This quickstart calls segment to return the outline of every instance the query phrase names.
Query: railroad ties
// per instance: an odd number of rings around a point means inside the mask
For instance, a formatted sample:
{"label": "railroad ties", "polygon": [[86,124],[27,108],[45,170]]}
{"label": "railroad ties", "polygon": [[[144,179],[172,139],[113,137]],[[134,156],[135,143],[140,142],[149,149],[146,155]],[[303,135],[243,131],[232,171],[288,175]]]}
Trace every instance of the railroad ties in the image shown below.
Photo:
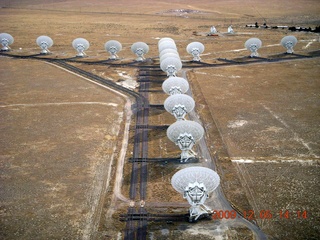
{"label": "railroad ties", "polygon": [[[128,159],[128,162],[132,164],[131,173],[131,177],[129,194],[131,203],[126,214],[120,214],[120,220],[126,222],[126,225],[124,233],[124,240],[135,239],[143,240],[147,238],[147,226],[149,221],[165,221],[169,222],[178,221],[186,221],[186,214],[156,214],[148,213],[144,206],[146,198],[148,174],[147,167],[149,163],[179,163],[181,158],[148,158],[148,134],[150,130],[161,130],[165,131],[170,125],[152,125],[148,123],[149,111],[153,108],[164,110],[163,104],[149,104],[149,96],[151,84],[156,84],[161,83],[166,79],[166,75],[164,75],[157,69],[152,68],[148,69],[144,68],[143,69],[139,68],[138,80],[140,78],[138,91],[144,101],[137,102],[135,107],[136,117],[135,127],[130,130],[134,131],[133,156]],[[138,206],[135,206],[136,201],[140,203]]]}
{"label": "railroad ties", "polygon": [[[151,77],[160,76],[160,75],[164,76],[158,66],[152,64],[148,65],[139,65],[135,62],[129,62],[123,63],[108,59],[104,60],[96,61],[88,61],[84,58],[74,57],[61,59],[48,56],[42,54],[24,55],[18,55],[12,54],[5,52],[0,52],[0,55],[5,56],[23,59],[34,59],[41,60],[54,63],[55,62],[65,62],[81,63],[89,65],[101,65],[113,67],[128,67],[139,68],[143,74],[138,77],[138,82],[142,82],[147,81],[151,82],[150,79],[146,79],[143,73],[152,70],[152,72],[147,76]],[[271,56],[263,57],[245,57],[234,59],[221,58],[213,59],[221,63],[211,63],[190,61],[184,63],[184,68],[190,68],[221,67],[235,65],[243,65],[259,63],[270,62],[277,62],[294,60],[308,58],[320,57],[320,51],[315,51],[307,53],[309,55],[303,55],[294,53],[292,54],[288,54],[284,53]],[[141,89],[140,92],[148,91],[149,92],[156,92],[162,90],[153,90],[151,89],[147,90]],[[151,81],[157,83],[161,83],[161,80]]]}
{"label": "railroad ties", "polygon": [[[141,81],[139,85],[139,92],[142,101],[138,101],[136,104],[136,125],[134,129],[133,158],[138,158],[142,161],[131,161],[132,165],[130,187],[129,193],[131,204],[128,209],[127,216],[138,216],[135,218],[127,218],[124,239],[127,240],[138,239],[144,240],[147,236],[147,224],[148,222],[146,217],[147,213],[146,209],[144,207],[144,202],[146,198],[147,185],[148,173],[147,169],[148,147],[148,128],[143,126],[148,126],[149,108],[149,102],[148,98],[149,94],[148,90],[150,87],[150,81]],[[134,205],[134,204],[138,197],[137,190],[139,188],[139,195],[140,205],[137,210]],[[145,75],[146,71],[141,71],[140,69],[138,79],[141,78],[146,79]]]}
{"label": "railroad ties", "polygon": [[150,162],[159,162],[166,163],[170,162],[177,163],[181,164],[180,163],[181,158],[179,157],[175,157],[177,158],[129,158],[128,162],[141,162],[145,161]]}
{"label": "railroad ties", "polygon": [[131,211],[130,214],[120,214],[120,221],[138,221],[142,220],[158,222],[164,222],[173,221],[171,222],[178,221],[176,222],[186,221],[188,220],[189,214],[152,214],[144,212],[136,213],[138,212]]}

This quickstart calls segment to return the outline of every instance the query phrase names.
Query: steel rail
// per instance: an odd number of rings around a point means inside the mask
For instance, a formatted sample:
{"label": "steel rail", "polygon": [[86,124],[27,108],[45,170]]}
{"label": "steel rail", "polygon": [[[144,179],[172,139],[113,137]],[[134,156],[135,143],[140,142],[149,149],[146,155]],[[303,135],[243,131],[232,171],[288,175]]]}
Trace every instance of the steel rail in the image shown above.
{"label": "steel rail", "polygon": [[[147,82],[141,82],[139,86],[139,93],[144,100],[144,104],[142,106],[138,106],[138,111],[136,117],[134,140],[133,158],[139,158],[143,161],[132,161],[132,166],[130,188],[130,197],[131,201],[135,201],[137,194],[137,189],[139,188],[140,203],[140,207],[138,210],[140,217],[127,219],[126,229],[130,229],[135,232],[134,237],[130,231],[125,231],[124,240],[138,239],[145,240],[147,236],[147,228],[148,220],[140,216],[148,213],[144,207],[144,202],[146,198],[147,184],[147,162],[146,160],[148,156],[148,130],[140,127],[148,124],[148,120],[149,114],[148,90],[151,84]],[[139,71],[139,76],[143,77],[146,71]]]}
{"label": "steel rail", "polygon": [[[246,57],[242,58],[243,61],[239,61],[239,59],[234,59],[218,58],[216,59],[222,63],[209,63],[203,62],[189,61],[183,62],[185,68],[195,68],[220,67],[236,65],[244,65],[260,63],[268,63],[286,61],[296,60],[300,59],[320,57],[320,51],[315,51],[307,53],[310,55],[292,54],[284,54],[262,58],[263,57]],[[62,59],[46,57],[42,54],[22,55],[18,55],[12,54],[5,52],[0,52],[0,55],[17,58],[24,59],[30,58],[35,59],[53,62],[54,61],[61,61],[66,62],[79,63],[91,65],[100,65],[118,67],[132,67],[147,71],[153,70],[159,72],[159,75],[153,73],[149,75],[147,74],[144,76],[158,76],[160,75],[165,76],[158,65],[148,65],[137,62],[117,63],[117,60],[110,60],[110,59],[95,61],[86,61],[85,58],[74,57]]]}

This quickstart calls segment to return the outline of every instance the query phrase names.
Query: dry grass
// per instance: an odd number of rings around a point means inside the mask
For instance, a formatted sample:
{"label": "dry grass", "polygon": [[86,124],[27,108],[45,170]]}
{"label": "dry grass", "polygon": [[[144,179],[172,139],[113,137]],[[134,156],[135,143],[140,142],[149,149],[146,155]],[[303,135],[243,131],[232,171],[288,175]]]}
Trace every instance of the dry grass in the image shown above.
{"label": "dry grass", "polygon": [[[313,202],[307,197],[315,191],[318,165],[274,164],[233,164],[230,158],[244,158],[269,160],[290,159],[317,160],[319,153],[319,131],[317,125],[319,118],[319,82],[316,77],[319,73],[319,59],[311,59],[280,63],[208,69],[198,69],[188,73],[197,103],[196,107],[206,127],[208,143],[212,146],[212,154],[217,153],[220,158],[218,170],[223,177],[222,186],[229,200],[242,210],[268,208],[274,212],[283,207],[293,211],[305,209],[312,213],[304,222],[294,219],[278,222],[276,218],[259,223],[269,235],[282,239],[299,239],[305,228],[311,240],[317,230],[312,223],[320,216],[316,206],[320,197],[315,193]],[[9,67],[10,71],[0,70],[3,84],[1,101],[5,104],[20,103],[43,103],[51,101],[105,101],[120,104],[116,109],[109,107],[112,114],[107,115],[99,108],[51,108],[47,111],[33,110],[14,111],[2,110],[6,122],[3,126],[2,139],[11,141],[1,141],[3,181],[17,189],[22,189],[21,193],[6,191],[2,198],[1,214],[4,239],[31,239],[37,229],[48,229],[41,232],[38,238],[59,238],[82,235],[83,218],[88,212],[90,201],[85,203],[85,188],[95,187],[90,184],[101,162],[94,164],[94,159],[102,159],[117,143],[117,139],[109,136],[102,128],[119,117],[117,112],[122,110],[123,100],[90,86],[83,82],[76,87],[70,75],[32,63],[26,73],[26,64],[2,60],[2,68]],[[40,52],[34,41],[41,35],[49,35],[54,41],[51,58],[63,58],[72,57],[76,54],[70,43],[77,37],[83,37],[91,41],[87,60],[107,59],[109,55],[102,49],[105,42],[114,38],[122,43],[124,49],[118,54],[125,61],[132,61],[135,57],[130,50],[132,43],[143,40],[151,47],[147,57],[158,56],[157,43],[159,37],[171,37],[175,39],[181,56],[184,60],[191,60],[185,50],[188,42],[201,41],[207,47],[202,58],[205,62],[217,62],[218,57],[242,60],[248,56],[248,52],[242,49],[245,41],[251,37],[260,37],[264,46],[258,51],[263,58],[284,52],[279,43],[281,38],[289,34],[295,35],[299,41],[295,49],[299,55],[320,49],[319,36],[311,33],[293,33],[283,30],[246,29],[245,24],[265,21],[272,25],[300,24],[313,27],[320,23],[318,1],[260,1],[195,1],[129,1],[121,0],[108,4],[104,1],[46,1],[0,1],[0,6],[10,7],[0,9],[1,23],[1,32],[8,32],[15,37],[12,54],[32,54]],[[176,168],[172,165],[160,166],[150,167],[148,201],[181,201],[178,194],[166,187]],[[150,135],[150,156],[171,156],[178,153],[177,149],[163,134],[152,131]],[[119,80],[117,71],[124,71],[133,77],[136,73],[134,69],[115,69],[86,65],[77,66],[103,77]],[[97,239],[114,238],[123,226],[117,220],[106,223],[102,217],[99,231],[95,233]],[[173,121],[172,116],[154,111],[150,117],[150,124],[167,124]],[[252,237],[249,232],[229,229],[229,239]],[[183,15],[167,12],[167,10],[183,8],[202,11],[195,14]],[[128,194],[130,164],[125,166],[123,194]],[[184,231],[185,225],[171,227],[170,236],[175,238]],[[221,37],[205,37],[212,24],[221,32]],[[165,98],[164,94],[150,94],[151,103],[161,103]],[[20,157],[18,167],[12,168],[7,166],[17,153]],[[76,134],[76,139],[69,138],[67,145],[57,140],[65,138],[65,133]],[[251,179],[250,188],[254,190],[254,201],[243,181]],[[150,228],[161,237],[168,237],[156,228],[167,226],[155,225]],[[235,35],[223,34],[231,23],[236,31]],[[27,124],[34,134],[25,134],[22,130]],[[89,150],[90,146],[99,146],[94,153]],[[71,159],[74,165],[68,165],[63,159]],[[217,227],[205,224],[210,232]],[[125,205],[119,205],[118,213],[125,209]],[[69,133],[77,123],[79,128]],[[55,164],[51,159],[59,160],[60,165]],[[52,201],[56,201],[55,210],[49,207],[54,205]],[[78,153],[71,156],[70,149]],[[248,173],[243,179],[243,170]],[[109,198],[105,203],[106,210],[108,206]],[[130,146],[126,156],[130,157]],[[304,174],[294,175],[300,170]],[[51,184],[45,185],[43,178]],[[63,171],[72,173],[73,178]],[[153,85],[154,90],[161,85]],[[52,187],[57,192],[53,196]],[[185,240],[188,235],[181,235]],[[284,174],[280,167],[285,168]]]}
{"label": "dry grass", "polygon": [[97,197],[105,191],[103,185],[107,180],[109,167],[112,161],[118,134],[122,120],[123,102],[122,98],[110,92],[106,95],[106,90],[89,83],[84,80],[42,62],[1,58],[1,106],[2,123],[1,128],[1,181],[3,185],[1,189],[1,239],[33,239],[36,231],[39,239],[50,238],[63,238],[67,236],[74,238],[84,235],[93,215],[92,210],[96,208],[100,201]]}

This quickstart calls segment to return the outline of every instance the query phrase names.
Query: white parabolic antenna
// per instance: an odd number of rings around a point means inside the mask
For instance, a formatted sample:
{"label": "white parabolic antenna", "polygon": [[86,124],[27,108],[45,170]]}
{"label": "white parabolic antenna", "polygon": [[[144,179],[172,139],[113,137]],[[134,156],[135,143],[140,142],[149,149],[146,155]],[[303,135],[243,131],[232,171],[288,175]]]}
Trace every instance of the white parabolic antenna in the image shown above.
{"label": "white parabolic antenna", "polygon": [[53,45],[53,41],[50,37],[46,36],[39,36],[36,40],[37,45],[41,48],[41,54],[47,54],[51,52],[47,49],[49,48]]}
{"label": "white parabolic antenna", "polygon": [[14,39],[10,34],[6,33],[1,33],[0,36],[0,42],[3,47],[2,46],[1,51],[9,51],[10,49],[9,45],[11,45],[14,41]]}
{"label": "white parabolic antenna", "polygon": [[246,49],[250,51],[251,53],[250,57],[258,57],[259,55],[257,51],[262,45],[262,43],[260,39],[256,38],[252,38],[248,39],[245,43],[245,45]]}
{"label": "white parabolic antenna", "polygon": [[168,37],[163,37],[165,38],[161,38],[158,42],[158,48],[160,44],[165,41],[169,41],[174,42],[174,40],[173,39]]}
{"label": "white parabolic antenna", "polygon": [[160,58],[160,62],[161,62],[165,59],[169,57],[177,58],[177,59],[181,61],[179,55],[176,53],[165,53],[167,54],[163,54]]}
{"label": "white parabolic antenna", "polygon": [[86,56],[85,52],[84,51],[88,49],[90,45],[88,41],[86,39],[82,38],[77,38],[73,40],[72,44],[73,48],[77,50],[78,54],[75,56],[82,57]]}
{"label": "white parabolic antenna", "polygon": [[219,186],[220,182],[220,177],[216,172],[211,169],[203,167],[189,167],[181,170],[175,173],[171,179],[171,183],[174,189],[183,195],[187,200],[191,206],[189,210],[190,216],[188,221],[195,221],[201,216],[206,216],[213,211],[204,204],[204,203],[208,197],[209,193],[211,193]]}
{"label": "white parabolic antenna", "polygon": [[160,43],[158,47],[159,53],[166,49],[170,49],[177,50],[177,48],[175,42],[169,41],[164,41]]}
{"label": "white parabolic antenna", "polygon": [[116,60],[114,59],[118,59],[118,57],[117,53],[121,51],[122,50],[122,46],[120,42],[115,40],[111,40],[107,42],[106,42],[104,46],[106,51],[110,53],[110,55],[111,55],[109,59]]}
{"label": "white parabolic antenna", "polygon": [[177,120],[184,120],[186,114],[190,112],[194,109],[195,105],[195,102],[192,97],[189,96],[185,94],[174,94],[176,95],[172,95],[167,98],[164,103],[164,106],[166,110],[167,111],[173,115],[174,115]]}
{"label": "white parabolic antenna", "polygon": [[193,56],[193,61],[199,61],[201,60],[200,55],[202,53],[203,53],[205,48],[203,44],[199,42],[193,42],[189,44],[188,44],[186,48],[187,52]]}
{"label": "white parabolic antenna", "polygon": [[178,55],[180,54],[176,51],[178,50],[172,49],[165,49],[159,53],[159,55],[160,59],[162,55],[169,53],[173,53]]}
{"label": "white parabolic antenna", "polygon": [[234,32],[233,27],[232,29],[232,25],[230,25],[227,30],[228,33],[233,34]]}
{"label": "white parabolic antenna", "polygon": [[132,52],[136,54],[137,56],[136,62],[137,61],[143,61],[145,60],[144,55],[144,54],[148,53],[149,49],[149,47],[146,43],[142,42],[137,42],[135,43],[131,46],[131,48]]}
{"label": "white parabolic antenna", "polygon": [[176,142],[180,137],[180,135],[186,133],[191,135],[194,141],[195,142],[199,141],[202,137],[204,133],[204,130],[202,126],[198,123],[194,121],[187,120],[185,121],[178,121],[169,126],[169,127],[167,130],[167,135],[170,140],[174,142]]}
{"label": "white parabolic antenna", "polygon": [[171,180],[171,183],[174,189],[180,193],[184,193],[185,190],[189,183],[196,183],[194,182],[202,183],[206,186],[207,192],[210,193],[212,192],[219,186],[220,182],[220,178],[218,174],[214,171],[211,169],[204,167],[190,167],[180,170],[174,174]]}
{"label": "white parabolic antenna", "polygon": [[212,26],[210,29],[210,34],[216,34],[217,32],[216,28],[214,27],[216,26]]}
{"label": "white parabolic antenna", "polygon": [[185,93],[187,92],[189,88],[189,84],[188,81],[183,78],[179,77],[170,77],[164,81],[162,85],[162,88],[165,93],[169,95],[180,94]]}
{"label": "white parabolic antenna", "polygon": [[182,69],[182,64],[181,60],[174,57],[166,57],[160,64],[160,66],[161,70],[167,73],[167,76],[176,76],[176,73],[180,70]]}
{"label": "white parabolic antenna", "polygon": [[281,45],[287,49],[286,53],[292,54],[294,52],[293,48],[297,43],[298,41],[296,37],[294,36],[285,36],[281,41]]}
{"label": "white parabolic antenna", "polygon": [[181,155],[181,162],[186,162],[189,158],[193,158],[197,155],[196,154],[193,150],[192,152],[192,147],[202,138],[204,134],[204,130],[202,126],[198,123],[194,121],[184,120],[186,121],[177,121],[168,127],[167,132],[167,137],[178,146],[182,152]]}

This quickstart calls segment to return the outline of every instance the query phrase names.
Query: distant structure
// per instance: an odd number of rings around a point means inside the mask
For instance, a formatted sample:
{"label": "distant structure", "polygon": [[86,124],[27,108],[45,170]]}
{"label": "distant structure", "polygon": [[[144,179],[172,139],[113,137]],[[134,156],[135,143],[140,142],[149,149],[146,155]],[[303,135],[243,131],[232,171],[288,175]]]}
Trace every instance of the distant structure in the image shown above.
{"label": "distant structure", "polygon": [[205,48],[203,44],[199,42],[193,42],[189,44],[188,44],[186,49],[188,53],[192,55],[193,57],[193,61],[195,61],[199,62],[201,60],[200,56],[201,52],[202,54]]}
{"label": "distant structure", "polygon": [[37,45],[41,48],[41,52],[39,53],[44,54],[49,54],[50,52],[48,48],[49,48],[53,45],[53,41],[50,37],[46,36],[39,36],[36,40]]}
{"label": "distant structure", "polygon": [[111,40],[107,42],[106,42],[104,46],[106,51],[109,52],[111,56],[110,55],[109,59],[114,60],[115,60],[119,58],[117,54],[119,52],[122,50],[122,46],[120,42],[115,40]]}
{"label": "distant structure", "polygon": [[245,45],[246,49],[250,51],[251,53],[250,57],[258,57],[259,55],[257,51],[258,51],[258,50],[262,45],[262,43],[260,39],[256,38],[252,38],[248,39],[245,43]]}
{"label": "distant structure", "polygon": [[174,189],[178,192],[182,194],[184,199],[186,199],[191,206],[189,210],[189,222],[194,222],[202,218],[209,217],[213,212],[209,207],[204,204],[210,193],[211,193],[219,186],[220,182],[220,177],[216,172],[211,169],[203,167],[189,167],[181,170],[177,172],[173,175],[171,179],[171,183]]}
{"label": "distant structure", "polygon": [[79,57],[83,57],[87,56],[85,52],[84,51],[88,49],[90,45],[88,41],[86,39],[82,38],[77,38],[73,40],[72,44],[73,48],[79,53],[75,56]]}
{"label": "distant structure", "polygon": [[149,46],[146,43],[142,42],[138,42],[134,43],[131,47],[131,51],[135,54],[138,56],[137,57],[136,61],[141,62],[145,60],[144,54],[147,54],[149,50]]}
{"label": "distant structure", "polygon": [[10,45],[14,42],[14,38],[9,34],[7,33],[1,33],[0,36],[0,42],[3,47],[2,46],[1,51],[9,51],[12,49],[8,46]]}
{"label": "distant structure", "polygon": [[162,88],[165,93],[169,95],[182,94],[187,92],[189,88],[189,84],[188,81],[183,78],[179,77],[170,77],[164,81],[162,85]]}
{"label": "distant structure", "polygon": [[204,131],[203,127],[198,123],[193,121],[186,120],[184,121],[177,121],[168,127],[167,132],[167,137],[173,142],[177,145],[178,145],[181,151],[181,162],[186,162],[191,158],[195,158],[196,154],[192,149],[193,146],[203,137]]}
{"label": "distant structure", "polygon": [[175,94],[170,96],[165,100],[164,105],[164,106],[167,112],[171,113],[176,119],[177,120],[185,120],[185,115],[193,110],[195,105],[195,102],[192,97],[189,96],[185,94]]}
{"label": "distant structure", "polygon": [[287,49],[286,53],[291,54],[295,51],[293,49],[294,47],[297,43],[298,41],[296,37],[294,36],[284,36],[286,37],[282,38],[281,43],[282,46]]}
{"label": "distant structure", "polygon": [[210,29],[210,33],[208,34],[217,34],[217,30],[216,30],[215,26],[212,26]]}
{"label": "distant structure", "polygon": [[228,28],[228,33],[230,34],[234,34],[234,31],[231,24]]}

